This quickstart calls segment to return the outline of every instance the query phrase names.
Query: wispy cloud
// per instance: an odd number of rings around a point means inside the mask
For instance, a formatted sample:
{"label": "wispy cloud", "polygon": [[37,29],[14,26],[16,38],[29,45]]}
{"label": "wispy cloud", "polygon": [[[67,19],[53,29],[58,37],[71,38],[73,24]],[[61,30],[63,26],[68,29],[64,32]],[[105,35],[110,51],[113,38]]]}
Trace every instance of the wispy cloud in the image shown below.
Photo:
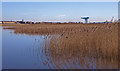
{"label": "wispy cloud", "polygon": [[67,15],[63,14],[61,15],[57,16],[59,17],[65,17]]}

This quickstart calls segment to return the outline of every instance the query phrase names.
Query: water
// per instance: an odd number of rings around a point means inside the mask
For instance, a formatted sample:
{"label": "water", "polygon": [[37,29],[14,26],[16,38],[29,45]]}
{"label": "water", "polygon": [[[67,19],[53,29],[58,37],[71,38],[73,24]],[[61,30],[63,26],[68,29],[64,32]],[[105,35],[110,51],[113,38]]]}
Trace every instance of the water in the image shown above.
{"label": "water", "polygon": [[2,70],[2,27],[0,27],[0,70]]}
{"label": "water", "polygon": [[59,35],[54,35],[50,36],[44,35],[34,35],[20,34],[16,34],[15,35],[14,30],[3,30],[2,33],[2,56],[3,62],[2,60],[3,69],[72,69],[70,68],[75,69],[91,69],[112,68],[117,68],[117,64],[118,65],[116,60],[102,59],[101,57],[97,58],[91,57],[90,59],[87,55],[83,57],[84,56],[78,55],[81,54],[79,51],[75,50],[75,52],[70,50],[66,48],[65,49],[57,48],[60,45],[51,43],[52,40],[53,42],[53,37],[55,37],[54,40],[55,38],[54,42],[59,43]]}

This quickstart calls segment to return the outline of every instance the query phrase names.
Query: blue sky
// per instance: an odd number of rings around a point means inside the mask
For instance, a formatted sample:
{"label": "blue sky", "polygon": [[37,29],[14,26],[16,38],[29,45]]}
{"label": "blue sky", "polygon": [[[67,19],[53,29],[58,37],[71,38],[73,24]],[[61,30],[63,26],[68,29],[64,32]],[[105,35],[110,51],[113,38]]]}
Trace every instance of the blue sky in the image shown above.
{"label": "blue sky", "polygon": [[2,0],[2,2],[116,2],[120,1],[120,0]]}
{"label": "blue sky", "polygon": [[116,2],[3,2],[2,5],[2,19],[5,20],[19,20],[23,19],[27,20],[36,21],[84,21],[82,20],[81,20],[81,16],[90,16],[90,20],[88,21],[102,21],[109,20],[114,16],[116,20],[118,17],[118,3]]}

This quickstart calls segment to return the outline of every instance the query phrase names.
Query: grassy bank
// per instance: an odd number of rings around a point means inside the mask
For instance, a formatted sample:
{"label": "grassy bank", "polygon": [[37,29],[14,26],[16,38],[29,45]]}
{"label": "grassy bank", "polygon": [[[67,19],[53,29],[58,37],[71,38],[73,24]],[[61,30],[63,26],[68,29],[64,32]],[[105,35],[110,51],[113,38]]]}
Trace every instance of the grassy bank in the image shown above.
{"label": "grassy bank", "polygon": [[0,24],[0,26],[19,26],[26,25],[28,24]]}
{"label": "grassy bank", "polygon": [[[103,32],[109,32],[115,29],[116,27],[117,29],[117,24],[32,24],[34,25],[30,24],[32,25],[10,25],[10,26],[14,26],[16,27],[3,28],[6,29],[11,29],[11,28],[15,30],[15,33],[19,33],[34,34],[62,34],[60,35],[68,34],[72,34],[75,33],[73,34],[82,33],[90,33],[99,32],[97,31],[105,33]],[[2,25],[4,26],[8,26],[9,25]]]}

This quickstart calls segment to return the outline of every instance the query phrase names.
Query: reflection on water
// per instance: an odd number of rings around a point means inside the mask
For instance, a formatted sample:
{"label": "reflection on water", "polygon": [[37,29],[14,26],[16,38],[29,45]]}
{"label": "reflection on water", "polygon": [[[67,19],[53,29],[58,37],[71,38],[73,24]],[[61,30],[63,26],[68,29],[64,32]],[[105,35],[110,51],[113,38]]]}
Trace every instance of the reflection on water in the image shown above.
{"label": "reflection on water", "polygon": [[0,27],[0,70],[2,70],[2,29],[1,28],[3,27]]}
{"label": "reflection on water", "polygon": [[[72,69],[102,69],[106,68],[106,69],[110,68],[110,69],[114,68],[118,68],[117,51],[117,39],[108,37],[109,36],[104,36],[104,38],[100,37],[98,38],[97,36],[91,37],[92,35],[85,37],[85,35],[76,35],[76,37],[74,37],[74,35],[69,36],[69,35],[62,36],[60,35],[37,35],[31,36],[33,35],[19,34],[14,34],[14,31],[12,30],[3,30],[3,36],[2,40],[3,48],[3,69],[21,69],[19,68],[26,69]],[[110,41],[106,40],[109,39],[110,39]],[[85,39],[86,37],[87,39],[87,40]]]}

